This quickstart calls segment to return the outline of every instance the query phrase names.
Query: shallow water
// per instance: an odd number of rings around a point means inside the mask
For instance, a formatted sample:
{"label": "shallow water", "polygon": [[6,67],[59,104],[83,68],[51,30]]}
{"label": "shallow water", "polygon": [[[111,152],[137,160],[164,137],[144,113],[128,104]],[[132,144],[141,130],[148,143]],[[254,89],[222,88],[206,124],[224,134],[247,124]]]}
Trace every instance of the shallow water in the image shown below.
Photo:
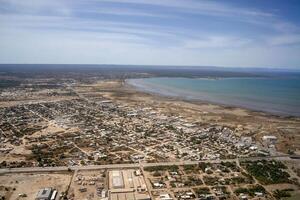
{"label": "shallow water", "polygon": [[263,111],[275,114],[293,116],[300,116],[300,77],[292,77],[278,78],[272,77],[274,78],[233,78],[211,79],[174,78],[155,78],[133,79],[127,80],[128,84],[132,85],[144,91],[155,93],[162,95],[184,98],[190,100],[199,100],[226,105],[246,108],[258,111]]}

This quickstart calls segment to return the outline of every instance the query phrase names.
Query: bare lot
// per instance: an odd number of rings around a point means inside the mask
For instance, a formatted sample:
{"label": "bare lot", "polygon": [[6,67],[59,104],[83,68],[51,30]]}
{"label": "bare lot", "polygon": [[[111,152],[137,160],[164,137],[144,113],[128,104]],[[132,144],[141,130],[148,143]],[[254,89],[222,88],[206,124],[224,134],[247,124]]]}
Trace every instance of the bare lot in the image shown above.
{"label": "bare lot", "polygon": [[[65,174],[53,173],[49,174],[49,173],[40,174],[34,173],[36,174],[8,174],[0,176],[0,196],[4,196],[8,199],[15,199],[30,200],[35,199],[37,192],[41,189],[46,187],[50,187],[54,188],[58,190],[58,196],[66,190],[71,180],[72,174]],[[25,194],[24,197],[20,197],[21,194]]]}

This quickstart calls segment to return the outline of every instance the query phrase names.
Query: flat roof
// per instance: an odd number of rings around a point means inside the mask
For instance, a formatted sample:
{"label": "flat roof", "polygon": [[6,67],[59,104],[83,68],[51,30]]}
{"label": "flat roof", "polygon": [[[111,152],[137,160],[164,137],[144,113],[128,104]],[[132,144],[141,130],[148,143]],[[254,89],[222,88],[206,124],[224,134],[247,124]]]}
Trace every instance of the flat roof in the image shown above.
{"label": "flat roof", "polygon": [[111,193],[126,193],[133,192],[136,190],[133,188],[121,188],[117,189],[113,189],[112,188]]}
{"label": "flat roof", "polygon": [[35,198],[40,199],[50,199],[52,192],[52,188],[44,188],[38,191],[40,192],[37,193],[37,197]]}
{"label": "flat roof", "polygon": [[135,193],[135,199],[138,200],[146,200],[150,199],[150,198],[149,194],[139,193]]}
{"label": "flat roof", "polygon": [[112,187],[115,188],[124,188],[124,184],[123,175],[121,171],[111,171]]}
{"label": "flat roof", "polygon": [[118,195],[116,194],[111,194],[110,198],[111,197],[110,199],[113,200],[118,200]]}
{"label": "flat roof", "polygon": [[134,195],[133,193],[126,193],[126,199],[129,200],[135,200]]}

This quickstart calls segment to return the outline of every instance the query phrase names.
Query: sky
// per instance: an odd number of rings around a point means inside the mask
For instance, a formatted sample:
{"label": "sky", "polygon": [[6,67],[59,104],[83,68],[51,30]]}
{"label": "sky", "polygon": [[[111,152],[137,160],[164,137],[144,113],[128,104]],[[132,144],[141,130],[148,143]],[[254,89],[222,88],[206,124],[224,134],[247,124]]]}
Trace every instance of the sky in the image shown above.
{"label": "sky", "polygon": [[147,65],[181,65],[204,66],[249,67],[300,68],[300,0],[176,0],[0,0],[0,63],[55,64],[124,64]]}

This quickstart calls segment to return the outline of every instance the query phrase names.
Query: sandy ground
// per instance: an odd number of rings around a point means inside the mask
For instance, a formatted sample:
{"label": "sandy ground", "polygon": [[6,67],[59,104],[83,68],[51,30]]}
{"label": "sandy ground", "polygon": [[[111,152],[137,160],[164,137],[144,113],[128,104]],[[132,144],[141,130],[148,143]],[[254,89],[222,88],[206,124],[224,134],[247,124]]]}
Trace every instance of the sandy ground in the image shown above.
{"label": "sandy ground", "polygon": [[65,100],[70,100],[75,99],[78,97],[68,96],[56,96],[52,97],[46,96],[37,96],[33,98],[23,99],[12,101],[0,101],[0,108],[3,107],[8,107],[15,106],[23,104],[36,103],[54,102]]}
{"label": "sandy ground", "polygon": [[291,189],[298,190],[298,187],[296,185],[290,184],[273,184],[271,185],[264,185],[265,188],[269,191],[275,191],[276,189],[280,190],[287,189]]}
{"label": "sandy ground", "polygon": [[[11,147],[14,149],[8,153],[10,154],[1,153],[0,156],[0,162],[5,161],[9,162],[18,161],[24,161],[26,160],[26,156],[30,155],[33,152],[27,148],[26,148],[29,144],[29,143],[25,138],[24,140],[25,135],[23,138],[23,142],[22,144],[18,146],[9,144],[6,145],[6,147]],[[43,129],[40,131],[38,131],[31,135],[26,137],[33,138],[37,138],[43,135],[52,134],[61,134],[61,133],[66,130],[62,128],[51,122],[47,122],[48,124],[47,128]]]}
{"label": "sandy ground", "polygon": [[[8,174],[0,176],[0,194],[6,196],[6,199],[17,200],[15,199],[30,200],[35,199],[37,192],[41,189],[46,187],[50,187],[54,188],[58,190],[58,197],[62,191],[66,191],[71,179],[71,174],[57,174],[53,173],[49,174],[38,174]],[[28,197],[19,197],[19,194],[26,194]],[[5,190],[7,187],[8,191]]]}

